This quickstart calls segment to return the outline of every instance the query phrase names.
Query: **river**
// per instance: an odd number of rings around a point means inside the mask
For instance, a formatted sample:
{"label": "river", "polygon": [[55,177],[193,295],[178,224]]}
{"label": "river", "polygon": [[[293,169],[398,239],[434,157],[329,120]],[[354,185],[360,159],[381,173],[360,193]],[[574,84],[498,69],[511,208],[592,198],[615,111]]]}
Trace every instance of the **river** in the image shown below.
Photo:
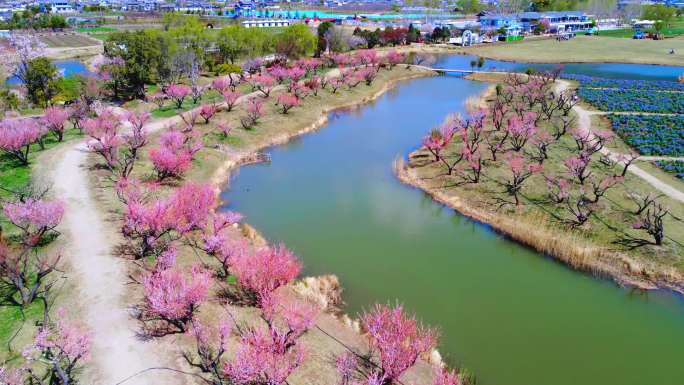
{"label": "river", "polygon": [[[426,322],[442,330],[440,350],[449,362],[466,366],[477,375],[480,385],[673,385],[684,384],[684,300],[668,292],[642,292],[619,288],[614,283],[579,273],[493,232],[488,226],[474,222],[436,203],[420,191],[401,185],[392,173],[392,160],[415,149],[423,135],[451,112],[463,111],[466,98],[484,91],[485,84],[448,76],[406,81],[374,102],[354,111],[331,113],[331,120],[322,130],[268,150],[273,162],[243,167],[222,195],[228,208],[245,213],[247,222],[257,227],[270,241],[283,241],[303,259],[306,275],[335,274],[341,278],[351,315],[368,308],[373,302],[400,302]],[[566,66],[567,71],[626,77],[672,79],[684,70],[671,67],[641,66],[594,64]],[[469,66],[469,56],[444,57],[434,66],[442,68],[461,68]],[[490,61],[487,65],[521,69],[528,65]]]}

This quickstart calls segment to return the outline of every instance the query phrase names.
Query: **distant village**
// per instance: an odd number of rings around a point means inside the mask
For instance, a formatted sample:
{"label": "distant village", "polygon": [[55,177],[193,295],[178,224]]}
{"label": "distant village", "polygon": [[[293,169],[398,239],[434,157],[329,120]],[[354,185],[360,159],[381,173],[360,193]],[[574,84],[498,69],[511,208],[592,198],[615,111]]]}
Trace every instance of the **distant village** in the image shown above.
{"label": "distant village", "polygon": [[[238,0],[194,1],[136,0],[52,0],[46,1],[24,0],[0,1],[0,20],[9,20],[14,15],[30,9],[63,17],[68,25],[82,27],[99,25],[105,20],[122,19],[130,15],[155,16],[171,12],[201,15],[206,18],[238,19],[242,26],[249,28],[285,27],[295,23],[304,23],[312,27],[326,21],[339,25],[366,28],[416,28],[424,34],[430,34],[437,27],[450,29],[452,38],[447,41],[453,44],[466,45],[491,42],[497,40],[514,41],[533,34],[555,34],[560,39],[573,38],[577,33],[592,34],[596,31],[632,27],[637,30],[652,28],[654,21],[639,20],[637,15],[626,20],[609,14],[594,15],[584,11],[560,11],[507,13],[500,11],[496,0],[483,0],[482,8],[490,10],[468,15],[452,3],[442,2],[430,3],[430,7],[417,5],[401,0],[376,0],[334,1],[304,0],[297,2],[281,2],[277,0]],[[623,9],[631,4],[649,5],[657,2],[649,0],[619,0],[617,7]],[[673,6],[684,6],[684,0],[665,0],[662,4]]]}

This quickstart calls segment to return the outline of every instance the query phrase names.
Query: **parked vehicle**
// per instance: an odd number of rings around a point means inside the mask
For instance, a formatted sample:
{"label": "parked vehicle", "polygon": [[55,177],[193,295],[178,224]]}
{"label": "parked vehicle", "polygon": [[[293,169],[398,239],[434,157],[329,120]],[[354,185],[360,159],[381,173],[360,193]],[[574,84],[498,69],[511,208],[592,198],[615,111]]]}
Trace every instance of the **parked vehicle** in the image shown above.
{"label": "parked vehicle", "polygon": [[636,31],[633,36],[633,39],[644,39],[646,36],[646,34],[642,31]]}

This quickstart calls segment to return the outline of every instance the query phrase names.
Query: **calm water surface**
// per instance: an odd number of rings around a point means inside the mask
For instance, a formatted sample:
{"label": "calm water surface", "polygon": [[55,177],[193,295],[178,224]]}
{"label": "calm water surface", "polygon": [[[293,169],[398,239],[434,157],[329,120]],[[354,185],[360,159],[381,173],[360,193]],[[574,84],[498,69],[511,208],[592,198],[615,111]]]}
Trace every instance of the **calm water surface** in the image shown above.
{"label": "calm water surface", "polygon": [[[678,66],[669,66],[642,64],[600,63],[590,64],[563,64],[564,72],[569,73],[609,78],[628,79],[661,80],[677,81],[677,77],[681,75],[684,70],[684,67]],[[531,64],[494,60],[486,60],[482,69],[485,70],[497,70],[518,71],[522,72],[529,68],[534,68],[542,70],[548,70],[558,67],[558,64]],[[470,62],[477,57],[466,55],[451,55],[442,57],[438,63],[436,63],[435,68],[451,68],[470,69]]]}
{"label": "calm water surface", "polygon": [[[400,184],[391,172],[392,160],[415,149],[422,136],[449,112],[462,111],[465,99],[482,91],[486,85],[453,77],[435,77],[406,82],[374,103],[352,112],[332,114],[331,122],[322,130],[269,150],[273,163],[244,166],[223,195],[229,208],[246,213],[247,219],[273,241],[285,241],[303,260],[309,275],[335,273],[341,278],[351,314],[363,310],[375,302],[399,301],[429,324],[439,326],[442,332],[440,349],[450,362],[463,364],[476,373],[482,385],[684,385],[684,300],[664,292],[639,293],[619,288],[613,284],[578,273],[500,236],[486,226],[467,219],[438,204],[419,191]],[[457,68],[463,59],[468,67],[470,58],[459,56],[444,58],[440,65]],[[587,73],[610,70],[612,65],[589,65],[580,68]]]}
{"label": "calm water surface", "polygon": [[[87,75],[91,74],[83,62],[76,60],[62,60],[58,61],[53,61],[53,63],[57,68],[61,75],[67,77],[81,74],[82,75]],[[6,80],[6,84],[11,85],[20,85],[20,79],[15,76],[11,76]]]}

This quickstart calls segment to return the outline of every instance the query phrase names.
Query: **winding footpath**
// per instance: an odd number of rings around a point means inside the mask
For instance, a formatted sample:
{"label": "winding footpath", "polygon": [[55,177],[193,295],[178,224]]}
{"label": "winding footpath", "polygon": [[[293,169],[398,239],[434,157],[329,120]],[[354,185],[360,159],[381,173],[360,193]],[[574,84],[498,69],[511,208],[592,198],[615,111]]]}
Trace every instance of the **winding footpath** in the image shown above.
{"label": "winding footpath", "polygon": [[[677,189],[662,181],[636,165],[634,164],[629,166],[628,171],[639,177],[648,183],[657,190],[671,198],[680,202],[684,203],[684,192]],[[589,111],[578,105],[574,105],[573,110],[578,114],[578,129],[585,133],[588,133],[590,138],[595,138],[591,126],[591,115],[598,115],[592,111]],[[621,154],[604,147],[600,152],[615,162],[621,164],[625,164],[620,160]],[[564,80],[559,80],[559,85],[556,92],[561,92],[567,89],[570,84]],[[641,157],[638,159],[648,160],[647,157]]]}
{"label": "winding footpath", "polygon": [[[64,253],[78,291],[79,303],[83,304],[83,320],[93,332],[91,362],[85,374],[90,385],[179,385],[179,375],[172,372],[174,365],[169,358],[169,349],[156,340],[145,341],[138,333],[140,326],[133,317],[131,306],[135,304],[135,299],[131,299],[127,285],[129,281],[127,261],[118,257],[115,249],[120,238],[118,218],[104,218],[97,206],[89,180],[87,160],[89,154],[85,140],[64,148],[48,179],[52,182],[54,195],[65,202],[67,206],[60,230],[68,237]],[[145,127],[148,135],[183,122],[181,116],[175,116],[150,122]],[[252,92],[239,98],[237,104],[257,94]],[[122,113],[123,109],[115,108],[115,112]]]}
{"label": "winding footpath", "polygon": [[[148,368],[165,366],[162,353],[154,342],[144,342],[137,334],[139,326],[131,316],[129,306],[131,302],[126,285],[128,281],[126,261],[116,257],[114,251],[118,237],[116,230],[117,224],[106,221],[99,212],[89,185],[87,163],[88,152],[84,141],[69,147],[55,166],[52,178],[54,194],[64,200],[67,206],[62,224],[62,231],[69,237],[68,246],[64,253],[78,288],[79,303],[83,304],[83,320],[93,332],[91,367],[87,373],[91,385],[113,385]],[[136,376],[126,381],[126,385],[160,385],[173,384],[173,379],[160,377],[158,372],[149,372],[144,375]]]}

